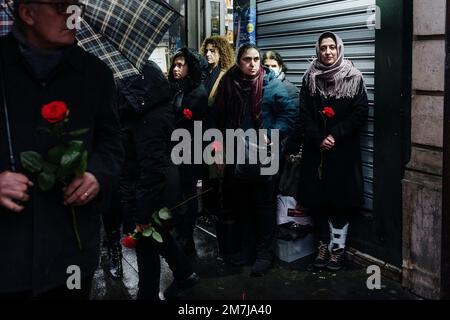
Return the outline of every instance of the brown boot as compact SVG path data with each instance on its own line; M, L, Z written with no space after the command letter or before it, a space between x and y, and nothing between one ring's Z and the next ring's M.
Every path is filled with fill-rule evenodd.
M330 257L330 253L328 248L328 244L321 241L319 241L318 253L313 263L313 266L321 269L326 267L329 261Z

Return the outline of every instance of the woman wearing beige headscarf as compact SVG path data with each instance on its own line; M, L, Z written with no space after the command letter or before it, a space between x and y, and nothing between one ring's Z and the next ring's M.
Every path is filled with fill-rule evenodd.
M351 62L344 57L344 46L340 37L331 32L325 32L319 38L316 45L316 57L304 75L300 97L299 124L294 137L303 139L303 157L300 169L300 180L297 198L299 205L311 208L319 242L317 257L313 264L317 268L325 268L335 271L342 268L349 220L358 211L363 201L363 183L360 146L360 134L366 122L368 114L368 100L362 74Z

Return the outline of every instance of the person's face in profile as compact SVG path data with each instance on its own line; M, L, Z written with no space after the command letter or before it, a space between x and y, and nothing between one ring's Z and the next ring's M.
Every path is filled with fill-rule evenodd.
M220 58L219 50L214 46L212 44L208 44L206 47L205 51L205 58L207 59L209 66L210 69L213 69L219 64Z
M174 60L173 76L175 80L180 80L185 78L188 74L189 70L188 66L184 57L179 57Z
M251 48L251 49L246 50L240 59L239 64L239 66L241 70L245 75L250 76L255 76L258 72L261 66L260 58L259 53L256 49Z
M337 49L336 42L331 38L327 37L322 39L320 45L319 50L320 48L320 60L324 65L329 66L333 65L336 62L337 58Z
M73 4L77 4L79 1L67 0L63 5L60 1L54 0L48 0L37 3L21 4L19 8L19 14L25 26L27 26L30 31L31 43L38 48L47 49L57 48L75 43L75 36L76 32L75 28L69 29L67 21L71 14L66 12L68 7Z

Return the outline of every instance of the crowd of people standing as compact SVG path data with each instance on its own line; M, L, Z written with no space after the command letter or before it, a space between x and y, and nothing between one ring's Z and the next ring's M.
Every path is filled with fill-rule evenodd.
M349 223L361 205L363 190L359 136L368 116L368 102L362 74L344 55L344 44L337 34L325 31L316 42L316 56L303 77L301 91L287 79L287 68L280 54L275 51L261 52L255 44L244 44L235 52L225 37L215 36L206 39L199 52L184 47L175 53L167 76L154 62L148 61L141 75L115 85L111 72L103 63L77 46L72 32L56 33L36 22L53 21L52 29L65 23L65 18L49 6L33 6L16 1L15 11L17 20L11 33L0 40L2 96L5 111L0 119L1 128L9 128L0 141L0 240L16 239L4 250L0 267L0 297L37 298L87 298L99 257L100 223L102 215L111 261L110 274L118 280L123 276L120 234L128 234L137 240L136 252L139 271L139 299L159 300L160 256L164 257L174 275L174 283L163 292L166 299L174 298L179 291L194 285L200 280L191 263L196 255L194 230L199 211L197 199L179 204L197 194L198 180L208 192L203 195L203 213L213 217L219 234L224 223L233 224L232 237L218 234L220 253L227 254L226 261L234 265L251 265L251 276L262 276L270 270L274 262L277 230L276 201L279 174L260 175L260 164L241 164L226 142L216 144L215 154L234 154L232 161L217 161L213 164L196 164L192 161L175 166L171 158L173 130L182 129L194 135L194 122L202 122L203 130L214 128L225 134L228 129L265 131L256 148L271 150L279 143L279 160L303 150L296 199L298 209L309 208L316 230L318 252L313 266L335 271L342 269ZM43 121L69 123L72 130L83 128L90 129L80 139L86 148L86 166L63 185L47 191L37 187L38 182L27 169L31 164L20 160L24 151L33 150L45 155L56 140L48 135L33 135ZM72 291L66 287L67 266L78 265L82 271L82 290ZM57 122L46 119L42 107L54 102L62 103L68 108ZM163 207L173 208L167 224L154 215ZM44 175L52 173L50 164L44 163L39 166ZM244 139L245 152L253 146ZM193 161L193 150L184 150Z

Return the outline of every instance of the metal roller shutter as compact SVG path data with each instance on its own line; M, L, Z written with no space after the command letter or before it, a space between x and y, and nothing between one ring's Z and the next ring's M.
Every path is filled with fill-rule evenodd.
M322 32L328 30L336 32L344 41L346 58L352 60L357 68L363 72L370 102L369 121L361 137L361 148L363 163L365 198L364 209L370 212L373 210L373 194L374 108L374 81L375 59L375 30L371 28L373 21L371 21L372 11L375 5L375 0L258 0L257 5L257 44L262 51L275 50L281 54L288 68L287 78L300 88L301 80L315 52L315 41Z

